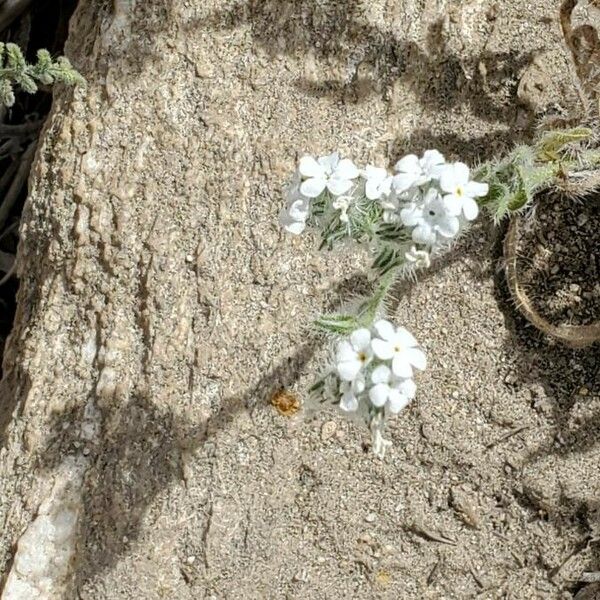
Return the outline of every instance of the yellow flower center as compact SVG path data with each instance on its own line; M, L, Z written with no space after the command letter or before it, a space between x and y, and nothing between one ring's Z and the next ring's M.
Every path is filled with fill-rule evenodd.
M463 188L459 186L456 189L456 194L458 197L462 197L464 193Z
M402 351L402 347L400 345L396 345L394 348L394 352L396 353L400 353Z
M367 358L367 357L366 353L362 352L360 352L358 356L360 362L366 362Z

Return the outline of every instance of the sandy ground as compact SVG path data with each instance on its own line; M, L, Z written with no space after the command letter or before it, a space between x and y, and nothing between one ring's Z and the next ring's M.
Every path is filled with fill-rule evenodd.
M600 392L598 348L571 352L540 338L514 312L501 278L501 229L482 221L457 248L415 284L399 285L393 319L411 330L428 352L429 369L419 377L419 397L388 429L395 446L383 462L368 452L368 431L331 409L316 414L307 407L291 418L279 415L267 402L280 385L304 395L325 352L322 341L306 331L308 320L327 306L335 306L360 285L366 262L360 251L318 255L314 236L291 239L277 229L280 193L299 153L340 150L358 160L390 165L403 153L437 147L449 157L476 163L531 134L532 110L560 111L569 104L569 73L552 0L496 2L482 0L450 4L428 0L216 2L188 4L182 0L137 6L129 52L152 56L140 75L106 80L111 101L105 110L100 92L74 115L105 120L92 141L95 160L125 177L122 165L143 142L146 131L163 132L160 143L150 142L143 161L135 163L137 183L152 191L142 201L160 217L147 230L168 232L139 250L157 255L144 284L157 314L148 329L164 333L180 314L178 300L194 322L192 345L154 347L140 386L108 417L109 404L98 404L107 424L101 441L86 450L93 462L86 477L74 597L84 600L148 599L371 598L572 598L582 571L600 571ZM61 434L45 453L48 462L78 441ZM56 199L56 221L74 218L66 200ZM130 219L141 231L148 214L139 209ZM138 346L126 368L135 374ZM57 225L67 244L72 227ZM154 94L154 109L142 103L147 93ZM76 412L66 399L65 422ZM197 266L193 273L185 265L189 253ZM193 173L181 170L194 156ZM11 552L4 536L4 557Z

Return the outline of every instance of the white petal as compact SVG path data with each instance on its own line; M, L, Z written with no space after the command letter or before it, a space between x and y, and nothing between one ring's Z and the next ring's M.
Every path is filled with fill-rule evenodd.
M380 365L372 372L371 379L374 384L387 383L389 382L391 375L391 370L385 365Z
M423 217L423 210L415 206L404 208L400 211L400 218L403 224L407 226L413 226L417 225L422 221Z
M485 183L481 183L473 181L470 181L465 187L465 194L470 197L483 197L487 195L489 191L489 185Z
M373 325L375 332L382 338L387 341L393 340L396 333L396 329L393 324L389 321L384 319L380 319Z
M392 184L394 188L398 193L402 193L406 191L412 187L416 182L418 178L418 175L411 173L399 173L393 177Z
M370 348L371 335L369 330L365 328L361 328L356 330L351 334L350 339L352 345L356 351L364 350L365 349Z
M309 211L309 199L299 199L292 202L288 210L289 215L292 219L297 221L300 220L304 221L308 217Z
M384 340L378 339L377 338L372 340L371 345L374 352L377 357L383 360L388 360L392 358L394 354L394 349L391 343Z
M431 169L435 166L441 165L445 163L445 159L443 155L439 151L434 149L425 151L422 158L420 162L423 167L427 169Z
M319 196L324 190L327 184L327 180L324 178L320 178L314 177L303 182L300 187L300 192L305 196L309 198L315 198Z
M454 169L454 173L455 179L457 183L463 186L467 184L469 180L470 171L468 166L461 162L457 162L453 164Z
M357 357L356 352L351 343L345 340L338 344L336 351L336 359L338 362L351 360L355 360Z
M364 375L361 373L359 373L352 383L352 390L353 390L355 394L359 394L363 392L366 386Z
M439 232L444 236L449 238L453 237L458 233L460 225L458 218L451 216L446 217L438 220L437 224Z
M380 167L376 167L371 165L367 165L365 169L365 175L368 180L372 180L376 182L381 182L387 177L387 173L386 169Z
M413 229L412 234L412 240L416 243L427 245L433 245L436 240L436 236L431 227L428 223L423 222Z
M426 368L427 364L426 356L423 351L417 348L409 348L406 352L409 361L412 366L420 370L424 370Z
M306 226L305 222L301 221L291 221L283 226L286 231L295 235L300 235L304 230Z
M320 157L317 162L325 171L326 175L331 175L337 166L339 162L339 152L335 152L330 155Z
M325 174L323 167L311 156L306 155L301 158L299 164L299 171L302 176L309 178L323 178Z
M417 387L413 379L403 379L393 385L394 389L398 389L403 395L410 399L414 398L416 394Z
M461 214L463 205L464 198L462 198L454 194L448 194L443 197L442 202L444 209L449 215L454 216L458 216Z
M413 154L411 154L404 157L397 162L394 167L396 171L406 173L416 173L420 175L421 169L418 157Z
M392 370L394 374L399 377L406 378L412 378L412 368L408 359L408 355L404 352L402 353L398 353L394 356L392 364Z
M414 337L408 330L403 327L399 327L396 331L394 338L394 341L397 341L402 347L407 348L413 347L418 345L417 341Z
M404 395L399 391L395 389L391 389L389 395L389 404L390 412L396 414L404 408L410 403L410 399Z
M356 377L360 370L362 366L361 361L357 360L351 360L349 361L343 361L337 363L337 367L338 373L341 379L345 381L352 381Z
M454 193L460 182L457 179L455 174L454 165L446 165L441 169L440 174L440 187L444 192L449 193Z
M376 385L369 390L369 397L371 401L374 406L379 407L384 406L388 398L390 390L389 386L384 383Z
M389 195L391 192L391 190L393 178L392 176L388 176L381 182L380 187L381 193L385 195Z
M332 194L336 196L344 194L349 191L352 186L352 182L348 179L342 179L333 177L328 180L326 185L328 189Z
M357 410L358 406L358 401L356 397L352 392L348 391L348 392L344 393L340 401L340 405L339 405L341 409L347 412L353 412Z
M360 173L358 169L350 159L342 159L337 166L334 171L334 177L342 179L353 179L359 176Z
M463 203L463 210L465 217L469 222L477 218L479 212L479 208L476 201L471 198L464 198Z
M365 184L365 193L366 197L370 200L376 200L380 198L382 193L379 187L379 182L372 180L367 180Z

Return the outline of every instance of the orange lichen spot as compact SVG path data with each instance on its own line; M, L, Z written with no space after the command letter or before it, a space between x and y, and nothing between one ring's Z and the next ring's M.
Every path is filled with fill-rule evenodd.
M300 406L300 400L296 394L284 389L280 389L272 395L270 402L282 416L291 416L299 410Z

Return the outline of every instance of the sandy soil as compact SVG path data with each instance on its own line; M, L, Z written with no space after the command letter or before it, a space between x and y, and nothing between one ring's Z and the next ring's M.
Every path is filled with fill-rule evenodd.
M101 326L109 328L113 308L127 326L129 312L155 310L147 330L176 341L180 315L190 315L190 343L154 345L147 362L141 337L135 337L123 376L134 381L129 397L97 403L104 420L102 439L91 446L68 434L79 409L73 399L89 386L53 392L58 433L43 444L46 469L67 454L83 452L91 461L86 477L76 568L76 597L85 600L147 599L370 598L572 598L583 571L600 571L600 390L598 349L568 351L538 336L514 311L501 278L501 230L482 220L456 249L414 284L399 285L393 319L413 331L428 353L430 367L420 378L418 399L389 428L394 447L383 462L367 451L368 431L331 410L315 414L306 408L291 417L280 416L269 404L271 393L281 385L303 396L326 349L305 327L312 315L341 301L361 284L366 259L359 251L318 255L314 237L288 238L276 226L282 188L300 152L324 153L337 148L361 162L392 164L402 153L436 147L448 156L474 163L530 136L534 112L561 112L571 96L567 54L562 50L555 0L451 3L430 0L203 2L138 3L128 51L145 61L143 71L114 74L104 84L93 80L86 103L75 103L66 119L100 121L88 149L99 165L125 179L134 169L136 183L147 191L131 215L131 231L146 231L149 240L138 247L146 275L141 289L115 275L109 286L122 286ZM32 510L7 497L0 513L12 525L4 530L2 556L8 561L11 545ZM53 203L54 234L65 240L64 261L68 266L73 217L69 194ZM52 147L65 151L58 116L40 160L52 165ZM45 230L33 208L43 206L40 190L26 215L34 233ZM133 159L147 134L152 137L143 159ZM112 202L129 201L116 181ZM103 276L89 271L97 291ZM78 298L72 297L72 316L77 322ZM129 268L127 253L117 268Z

